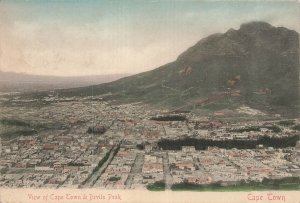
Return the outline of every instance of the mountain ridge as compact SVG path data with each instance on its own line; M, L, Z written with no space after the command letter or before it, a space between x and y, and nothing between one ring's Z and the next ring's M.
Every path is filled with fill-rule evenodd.
M177 60L161 66L153 70L126 77L113 82L88 87L59 90L60 94L66 96L81 96L100 95L108 93L112 93L104 99L123 101L126 102L137 101L174 106L182 105L197 99L208 96L217 92L239 91L241 101L257 103L261 102L265 104L288 106L298 104L299 100L299 35L296 31L281 27L275 27L265 22L255 22L243 23L238 30L230 29L227 32L214 34L204 38L178 56Z

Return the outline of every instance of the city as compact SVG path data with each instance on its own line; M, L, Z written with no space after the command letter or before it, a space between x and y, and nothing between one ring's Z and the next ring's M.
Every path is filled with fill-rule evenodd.
M40 100L34 99L25 101L15 96L8 102L4 97L1 101L1 123L2 132L0 166L1 173L0 187L17 188L87 188L118 189L142 189L157 190L174 189L182 184L199 185L221 184L222 186L253 182L261 182L265 179L279 179L300 176L300 164L299 119L284 119L278 114L268 115L260 111L246 106L221 112L212 112L205 115L195 111L173 113L166 109L155 109L143 103L119 104L112 104L95 97L75 98L60 98L53 96L46 97ZM266 142L262 139L271 139Z

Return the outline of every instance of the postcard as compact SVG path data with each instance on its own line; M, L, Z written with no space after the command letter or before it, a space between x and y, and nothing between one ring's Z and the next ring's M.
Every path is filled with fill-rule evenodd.
M300 203L300 83L299 79L300 59L299 39L300 27L300 2L295 0L287 1L263 1L163 0L0 0L0 202L52 203L56 202L67 203L150 203L154 202L175 203L221 202L242 203Z

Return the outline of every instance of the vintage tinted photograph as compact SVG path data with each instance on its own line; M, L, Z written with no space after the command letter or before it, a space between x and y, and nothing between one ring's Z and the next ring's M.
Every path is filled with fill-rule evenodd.
M33 191L42 189L69 190L97 189L95 191L143 191L154 195L175 194L194 191L195 196L207 192L246 192L240 202L286 202L291 199L283 192L300 191L300 182L299 55L300 1L243 1L155 0L0 0L0 193L0 202L11 202L3 197L4 190L29 189ZM24 202L123 202L121 193L77 193L70 193L37 195L26 193Z

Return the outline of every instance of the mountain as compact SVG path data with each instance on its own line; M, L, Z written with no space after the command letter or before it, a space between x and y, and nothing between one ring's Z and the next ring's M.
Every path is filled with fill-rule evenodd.
M124 102L139 101L162 105L179 106L217 100L219 98L235 95L238 101L253 104L258 104L284 106L290 106L297 105L299 101L299 34L295 31L282 27L275 27L265 22L251 22L240 25L239 30L231 29L224 33L214 34L204 38L181 54L175 61L162 66L153 70L124 78L110 83L81 88L66 89L59 91L60 95L71 96L106 95L105 99L116 100Z
M38 91L55 89L79 87L109 82L119 79L123 77L128 76L127 74L119 74L103 75L85 76L63 77L55 76L33 75L28 74L24 73L8 72L4 72L0 70L0 92L19 92Z

